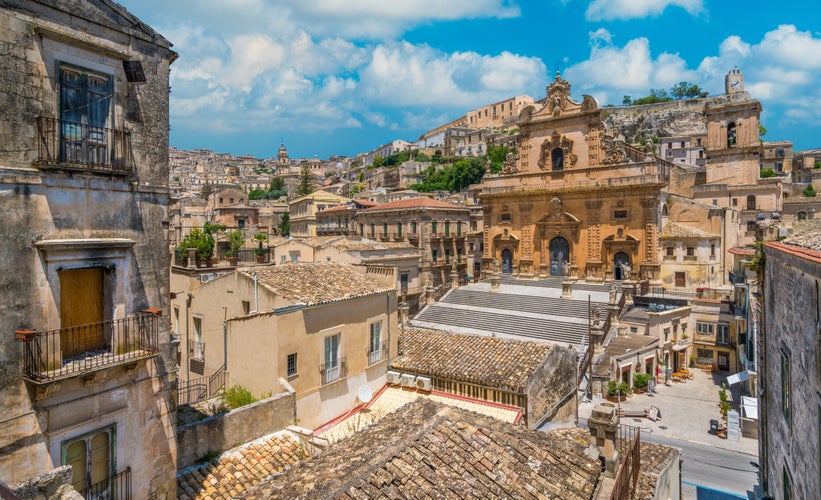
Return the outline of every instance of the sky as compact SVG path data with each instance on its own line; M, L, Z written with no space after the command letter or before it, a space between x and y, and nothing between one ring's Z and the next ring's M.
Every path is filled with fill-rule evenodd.
M680 81L694 82L711 94L724 93L724 76L735 67L744 73L746 90L763 104L762 123L768 130L764 140L792 140L796 150L821 147L821 4L818 0L762 1L758 0L137 0L118 1L172 42L180 57L172 64L170 113L172 146L187 149L203 148L226 153L273 157L283 140L292 158L338 155L353 156L397 139L415 140L420 134L465 114L469 110L523 93L540 100L557 70L571 83L571 95L579 102L583 93L593 95L601 106L621 103L624 95L642 97L652 89L668 89Z

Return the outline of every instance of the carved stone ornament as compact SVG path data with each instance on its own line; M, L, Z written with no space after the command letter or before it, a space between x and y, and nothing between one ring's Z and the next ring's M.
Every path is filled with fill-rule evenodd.
M553 208L552 216L553 220L560 220L562 213L562 203L561 199L557 196L556 196L551 199L551 203Z
M54 395L62 389L60 384L53 383L42 388L37 388L35 398L38 401L48 398Z
M616 144L616 141L609 137L604 137L603 142L605 153L603 164L609 164L624 163L627 157L624 149Z
M547 99L546 104L547 110L555 116L559 116L567 105L569 97L570 85L567 81L561 78L560 73L557 71L553 82L546 88Z
M554 149L559 148L563 151L563 158L567 158L571 166L575 165L578 159L577 155L572 153L573 147L573 141L563 136L555 129L550 138L545 139L541 145L540 158L538 162L539 167L543 170L553 169L551 153Z
M509 152L506 157L503 163L502 172L504 174L510 174L517 173L518 169L516 168L516 164L518 157L511 152Z

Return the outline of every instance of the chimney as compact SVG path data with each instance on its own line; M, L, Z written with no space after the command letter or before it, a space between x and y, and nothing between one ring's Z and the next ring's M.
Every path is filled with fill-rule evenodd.
M605 474L609 477L615 477L618 470L619 459L616 447L616 441L619 425L619 418L615 404L611 403L602 403L595 406L588 421L588 427L598 449L600 456L604 458L605 466Z

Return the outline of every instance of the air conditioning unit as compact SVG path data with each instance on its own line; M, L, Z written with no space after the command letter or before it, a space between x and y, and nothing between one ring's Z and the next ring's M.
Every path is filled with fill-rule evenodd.
M400 383L400 373L395 371L387 371L387 382L388 384L392 384L399 385Z
M414 375L410 374L402 374L400 378L400 382L403 387L408 387L412 388L415 387L415 381L416 377Z
M206 283L214 279L215 277L213 273L208 273L210 274L204 274L200 275L200 279L201 283Z
M427 391L431 391L431 378L425 377L420 376L416 378L416 388L420 390Z

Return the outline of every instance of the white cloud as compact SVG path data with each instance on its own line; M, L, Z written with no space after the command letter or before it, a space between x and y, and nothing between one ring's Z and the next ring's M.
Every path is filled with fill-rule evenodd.
M619 96L633 92L646 93L651 88L665 88L683 80L693 80L696 76L695 72L687 69L685 61L677 54L663 53L654 59L651 53L649 40L643 37L630 40L621 48L610 43L612 38L608 30L601 29L590 33L591 43L590 58L572 66L565 71L565 76L569 81L581 84L583 90L598 91L597 98L613 95Z
M593 0L586 10L586 18L590 21L608 21L618 19L624 20L659 15L669 6L681 7L692 15L696 15L704 11L703 0Z

